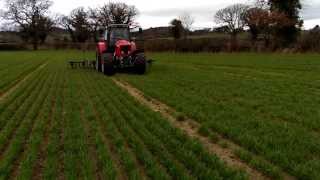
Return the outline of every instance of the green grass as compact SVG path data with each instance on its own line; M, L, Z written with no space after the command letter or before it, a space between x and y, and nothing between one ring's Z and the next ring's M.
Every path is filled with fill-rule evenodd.
M167 120L136 101L123 90L116 86L111 79L91 70L71 70L66 63L68 59L94 58L94 52L83 54L76 51L39 51L37 52L0 52L0 94L5 93L21 79L32 72L30 77L4 99L0 101L0 179L14 178L29 179L34 176L46 179L92 179L97 178L106 179L116 179L120 178L139 179L147 178L156 179L246 179L246 175L225 165L218 157L210 153L197 141L189 138L180 130L173 127ZM300 179L319 179L320 163L320 54L296 54L292 55L270 54L186 54L156 53L148 55L156 61L149 73L144 76L129 74L117 74L116 77L128 82L144 92L146 96L155 98L174 108L178 113L174 115L178 121L185 121L189 117L198 121L201 126L199 133L224 147L229 149L229 144L219 140L219 134L244 148L235 152L238 157L251 166L275 179L280 178L281 171L285 171ZM49 62L46 67L38 71L33 71L45 62Z
M201 132L208 136L207 129L221 134L245 148L249 152L259 156L278 166L285 171L301 179L319 179L320 161L320 55L314 54L221 54L186 54L158 53L149 55L156 61L148 75L144 76L121 74L117 77L129 82L149 96L158 99L202 124ZM258 168L264 168L258 163L250 162Z
M33 73L28 79L20 84L17 89L0 102L0 179L30 179L35 177L42 179L158 179L246 179L246 174L227 166L215 155L208 152L201 143L188 137L180 130L174 127L159 114L142 105L123 90L115 85L111 79L92 70L73 70L67 67L67 59L81 59L82 55L76 51L39 51L37 52L0 52L0 73L12 68L12 70L6 72L12 79L5 79L10 84L12 80L21 78L17 72L20 66L14 66L23 63L28 64L29 69L21 65L27 74ZM36 67L48 61L47 67L34 72ZM89 58L95 57L93 52L84 55ZM5 92L13 86L6 86ZM183 113L178 116L184 117Z

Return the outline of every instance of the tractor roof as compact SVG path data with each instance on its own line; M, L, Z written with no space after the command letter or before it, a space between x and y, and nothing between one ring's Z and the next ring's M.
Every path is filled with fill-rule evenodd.
M129 28L129 25L127 24L112 24L108 25L108 28Z

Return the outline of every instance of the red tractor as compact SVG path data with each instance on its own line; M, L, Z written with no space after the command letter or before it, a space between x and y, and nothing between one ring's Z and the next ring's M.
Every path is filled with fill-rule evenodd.
M134 43L134 38L131 39L130 26L126 24L113 24L108 26L106 30L102 33L103 37L100 40L97 45L96 58L96 67L97 71L102 72L107 75L110 76L114 75L118 70L123 69L133 69L133 71L139 74L144 74L146 73L148 61L146 59L143 49L138 49L135 41ZM139 33L142 33L142 29L139 27Z

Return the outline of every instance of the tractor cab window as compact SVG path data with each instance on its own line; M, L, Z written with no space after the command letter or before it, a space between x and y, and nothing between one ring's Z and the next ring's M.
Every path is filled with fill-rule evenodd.
M115 28L111 30L110 35L110 42L111 44L115 44L117 42L115 41L122 40L129 40L130 36L129 38L129 30L125 28Z
M105 31L104 37L104 41L105 39L107 42L108 38L108 31Z

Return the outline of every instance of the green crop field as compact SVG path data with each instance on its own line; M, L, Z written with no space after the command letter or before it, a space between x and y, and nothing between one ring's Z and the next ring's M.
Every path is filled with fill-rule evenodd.
M255 175L268 179L320 179L320 55L308 54L287 55L269 54L188 54L156 53L148 54L155 62L146 76L121 73L111 78L89 69L70 69L67 65L68 59L95 58L94 52L83 53L75 51L31 51L29 52L0 52L0 179L255 179ZM163 112L145 104L115 82L123 82L140 92L145 99L151 101L156 100L170 107L171 111ZM199 124L199 129L195 124L188 132L186 123ZM168 116L176 117L176 122L172 122Z

